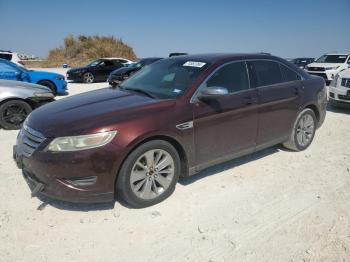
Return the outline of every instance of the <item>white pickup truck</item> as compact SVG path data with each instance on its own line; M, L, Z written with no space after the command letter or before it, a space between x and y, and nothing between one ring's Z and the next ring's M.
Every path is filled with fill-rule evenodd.
M324 78L327 84L329 84L335 77L338 73L349 68L350 68L350 54L348 53L329 53L331 54L326 54L317 59L316 61L306 66L306 71L310 74L320 76Z

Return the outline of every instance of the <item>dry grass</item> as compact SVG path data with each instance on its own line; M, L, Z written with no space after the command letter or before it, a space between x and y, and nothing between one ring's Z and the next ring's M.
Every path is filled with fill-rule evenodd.
M122 39L117 39L113 37L99 36L86 36L82 35L75 37L73 35L69 35L64 40L64 46L50 50L47 60L39 61L26 61L26 67L56 67L66 63L73 67L85 65L95 59L106 57L121 57L133 60L136 58L133 48L122 41Z

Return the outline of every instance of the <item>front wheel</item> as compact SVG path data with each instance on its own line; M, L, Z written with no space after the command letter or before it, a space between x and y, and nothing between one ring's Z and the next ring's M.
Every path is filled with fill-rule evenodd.
M94 76L91 72L87 72L83 74L83 82L86 83L93 83L94 81Z
M23 101L19 100L12 100L4 103L0 106L0 126L7 130L19 129L25 120L32 110L31 106L27 103Z
M116 186L116 193L121 199L131 206L137 208L142 208L156 204L162 201L171 195L174 190L180 174L180 158L175 148L167 142L162 140L153 140L143 144L134 150L127 158L123 164L119 173Z
M315 114L313 110L307 108L300 112L293 126L293 129L290 136L287 141L283 143L283 146L289 149L296 151L301 151L306 149L312 142L315 135L316 127L317 123Z
M50 81L44 80L42 82L41 80L38 84L46 87L50 88L50 89L53 93L55 96L57 93L57 92L55 84Z

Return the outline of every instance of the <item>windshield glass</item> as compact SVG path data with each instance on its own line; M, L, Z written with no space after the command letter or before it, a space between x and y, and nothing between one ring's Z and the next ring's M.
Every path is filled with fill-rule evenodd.
M345 63L346 59L347 59L347 55L323 55L314 62L319 63Z
M96 60L87 65L88 66L94 66L98 65L101 61L102 60Z
M207 63L196 61L189 61L181 59L166 59L143 68L136 74L124 82L120 87L123 89L138 89L149 93L158 98L175 98L180 96L184 93L203 71L210 65Z

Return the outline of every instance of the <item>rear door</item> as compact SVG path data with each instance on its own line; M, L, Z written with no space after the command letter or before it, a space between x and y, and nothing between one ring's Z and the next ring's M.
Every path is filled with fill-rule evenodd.
M4 62L0 62L0 79L11 80L20 80L21 72L16 68L15 67L8 64Z
M257 127L257 98L256 89L251 89L249 85L249 80L247 71L246 62L232 62L223 66L215 71L199 88L215 86L227 88L230 94L213 99L203 101L197 100L193 104L194 124L193 122L195 147L196 164L199 169L231 158L235 155L242 153L248 153L254 151L256 139Z
M258 123L257 149L281 142L288 137L295 119L296 115L299 110L300 100L300 93L302 90L302 83L298 74L286 66L279 63L279 62L267 60L258 60L256 61L249 61L248 64L250 74L251 84L257 88L259 100Z

